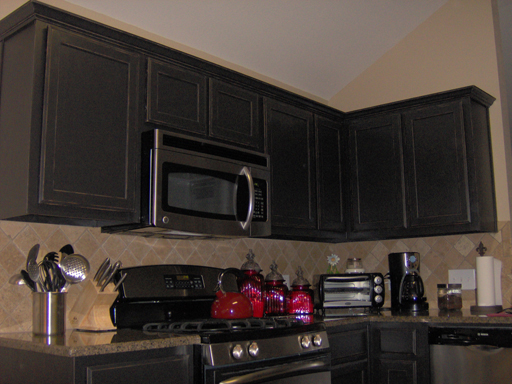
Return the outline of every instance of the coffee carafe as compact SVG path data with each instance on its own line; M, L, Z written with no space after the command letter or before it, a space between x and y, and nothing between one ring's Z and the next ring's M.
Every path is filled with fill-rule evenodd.
M393 310L398 310L402 312L416 312L428 310L428 303L424 294L424 288L423 281L419 273L420 267L420 255L416 252L404 252L400 253L392 253L388 255L389 269L389 276L391 284L391 305Z

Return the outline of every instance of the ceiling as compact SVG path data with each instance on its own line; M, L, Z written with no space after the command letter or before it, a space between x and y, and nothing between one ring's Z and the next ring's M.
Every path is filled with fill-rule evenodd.
M66 0L68 2L115 19L242 67L327 101L448 1L446 0L144 0Z

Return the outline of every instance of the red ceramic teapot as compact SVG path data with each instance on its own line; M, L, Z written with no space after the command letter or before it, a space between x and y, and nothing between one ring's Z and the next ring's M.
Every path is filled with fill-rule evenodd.
M211 310L211 317L218 319L237 319L250 318L253 314L253 310L251 302L246 296L238 292L227 292L222 289L222 279L225 273L233 273L239 278L243 277L243 273L239 269L233 268L224 269L219 275L216 296L217 296L212 305Z

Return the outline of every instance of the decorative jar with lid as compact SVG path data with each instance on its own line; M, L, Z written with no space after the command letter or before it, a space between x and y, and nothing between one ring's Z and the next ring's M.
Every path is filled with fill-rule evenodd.
M253 307L253 317L259 318L263 317L264 312L263 291L263 286L264 278L261 273L261 268L254 260L255 256L251 248L246 256L247 260L242 266L241 269L244 275L243 278L239 279L238 284L240 292L244 294L251 302Z
M308 280L303 277L303 269L299 266L296 273L297 277L292 283L292 290L288 292L286 302L286 309L288 314L313 314L314 308L313 292L310 288Z
M264 299L264 313L268 316L277 316L286 314L286 297L288 292L288 288L284 283L284 279L277 269L277 265L274 261L270 267L271 271L265 278Z

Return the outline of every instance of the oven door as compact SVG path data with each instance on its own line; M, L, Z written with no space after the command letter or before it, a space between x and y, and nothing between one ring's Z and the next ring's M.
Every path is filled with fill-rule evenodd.
M269 205L269 172L255 167L249 167L227 160L222 160L217 157L160 149L152 149L151 223L156 227L165 228L179 232L231 237L265 236L270 234Z
M314 358L299 357L266 361L258 363L252 363L215 368L205 369L205 384L312 384L331 384L330 361L330 354L323 354Z

